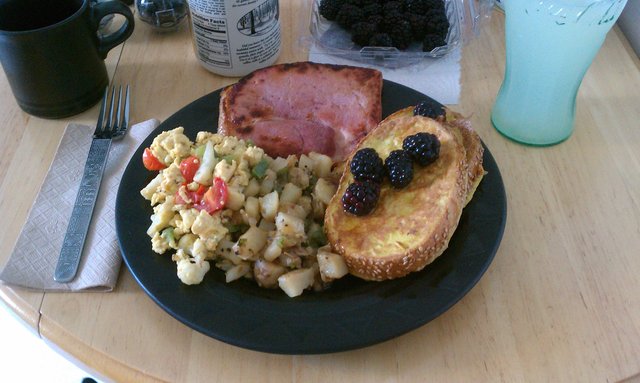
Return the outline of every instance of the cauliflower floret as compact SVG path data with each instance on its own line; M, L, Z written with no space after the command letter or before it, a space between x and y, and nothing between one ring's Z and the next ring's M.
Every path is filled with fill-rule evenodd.
M161 230L169 225L171 221L175 214L174 209L174 200L173 196L168 196L164 202L154 207L154 213L151 217L152 222L150 226L147 231L148 236L152 237Z
M141 195L147 200L152 200L154 195L158 190L161 184L162 180L162 175L159 173L156 177L145 186L140 192Z
M193 224L195 221L199 213L198 210L192 208L190 209L182 209L178 211L179 215L175 217L175 222L176 226L175 233L179 235L189 233Z
M248 161L250 166L254 166L263 158L264 154L264 150L261 148L254 146L249 146L244 152L242 157Z
M214 258L209 252L206 246L206 242L199 238L195 240L191 249L192 255L197 261L202 261Z
M215 165L214 172L214 177L218 177L222 179L227 183L233 175L237 166L236 160L232 160L231 163L227 162L226 160L222 160Z
M179 248L176 253L172 255L172 261L177 262L184 259L184 260L188 260L191 259L188 254L188 253L183 250L185 249Z
M216 249L215 254L219 257L235 260L235 255L232 249L235 244L231 239L230 235L226 235L219 243Z
M181 236L177 244L178 249L182 250L185 254L193 255L193 251L192 251L194 243L198 238L197 236L191 233L189 233Z
M167 250L171 249L169 244L164 237L161 236L159 232L157 232L153 235L152 240L152 250L157 253L160 254L164 254Z
M191 141L183 134L184 128L182 127L178 127L172 130L163 132L154 139L150 149L154 156L164 163L167 164L173 163L176 158L189 156L191 149Z
M182 174L178 165L173 162L170 166L162 170L161 175L162 175L162 179L160 187L160 190L167 194L171 195L176 193L181 185L185 180Z
M191 230L194 234L198 235L201 240L204 241L206 249L214 252L219 242L228 233L228 229L223 225L219 214L210 215L202 209L192 225Z
M184 284L191 285L197 284L201 283L206 273L209 271L210 267L209 262L205 261L199 261L193 262L189 259L181 259L177 260L177 275Z

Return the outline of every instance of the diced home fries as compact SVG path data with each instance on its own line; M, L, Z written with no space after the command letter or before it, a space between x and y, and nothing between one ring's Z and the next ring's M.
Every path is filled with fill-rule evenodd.
M305 289L324 290L333 280L343 277L348 271L342 257L330 251L322 225L326 206L336 190L339 174L330 157L315 153L285 158L269 158L262 149L235 137L205 132L199 132L194 143L183 133L183 127L178 127L157 136L145 155L165 167L140 193L154 207L148 232L153 251L160 254L170 252L176 264L178 277L184 284L200 284L212 264L225 272L227 283L243 277L253 279L259 286L267 288L280 288L290 297L299 296Z

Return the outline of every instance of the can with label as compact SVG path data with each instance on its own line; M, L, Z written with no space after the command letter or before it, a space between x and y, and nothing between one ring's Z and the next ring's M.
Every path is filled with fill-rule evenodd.
M279 0L189 0L191 34L193 38L195 53L203 67L212 72L220 75L233 77L245 75L257 69L273 64L278 58L281 48L281 29L279 17Z

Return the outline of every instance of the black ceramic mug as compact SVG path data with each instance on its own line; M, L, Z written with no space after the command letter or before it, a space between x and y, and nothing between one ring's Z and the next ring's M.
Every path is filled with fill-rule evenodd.
M90 0L0 0L0 60L19 106L27 113L44 118L62 118L82 112L92 106L100 99L109 80L104 61L109 50L121 43L132 34L134 26L134 18L130 9L119 1L113 0L95 3ZM102 18L112 14L120 14L126 19L115 32L102 36L97 34Z

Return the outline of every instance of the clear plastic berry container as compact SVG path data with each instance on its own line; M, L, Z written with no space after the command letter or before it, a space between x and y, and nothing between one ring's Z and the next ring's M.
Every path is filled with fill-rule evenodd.
M310 0L311 4L310 33L312 41L328 54L351 60L384 67L396 68L413 64L428 59L436 59L444 56L457 47L465 43L477 35L483 22L489 18L494 4L494 0L444 0L445 12L450 25L445 41L445 45L436 48L428 52L423 51L421 42L413 41L407 49L402 50L392 47L359 46L351 40L351 33L339 26L336 22L325 19L319 12L319 7L321 0Z

